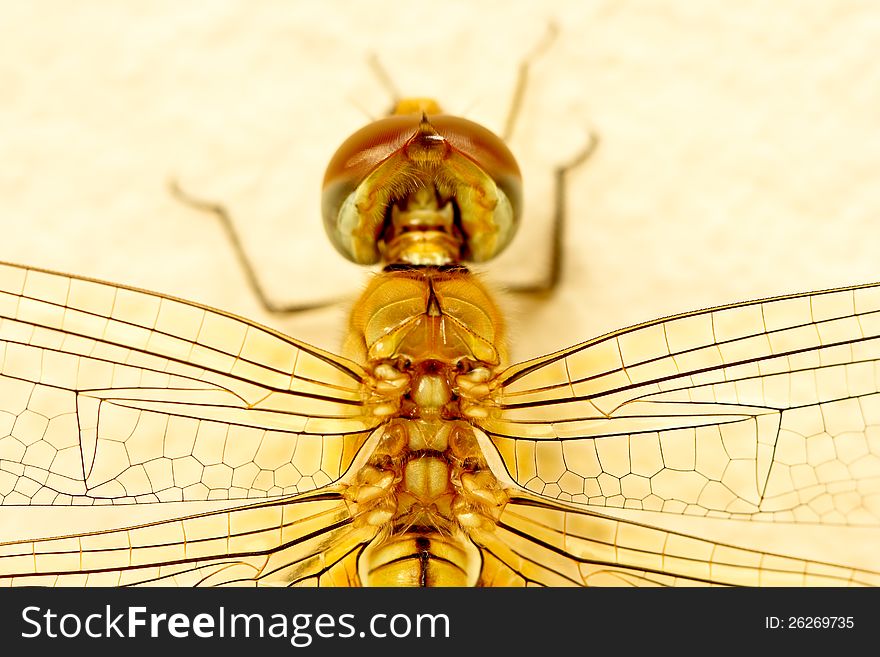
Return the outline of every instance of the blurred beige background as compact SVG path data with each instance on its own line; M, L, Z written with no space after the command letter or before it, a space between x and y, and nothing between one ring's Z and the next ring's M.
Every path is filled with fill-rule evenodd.
M591 126L602 136L594 159L571 175L567 206L569 225L563 285L551 300L509 299L514 357L536 356L624 325L696 307L880 279L880 65L880 4L875 2L789 1L520 1L302 2L228 0L202 3L19 2L4 1L0 29L0 259L111 280L192 299L251 317L330 350L339 344L345 315L344 306L283 320L262 315L216 223L170 199L165 184L174 175L193 193L224 202L231 209L268 293L279 302L357 294L366 274L342 262L323 237L319 211L320 186L326 161L347 134L386 109L390 101L366 64L375 52L403 94L434 95L449 109L501 130L519 63L555 20L561 30L557 41L537 60L512 145L524 170L527 205L523 231L503 261L486 267L488 276L502 283L540 279L545 269L551 170L578 150Z
M191 192L224 202L232 211L266 288L278 302L356 294L365 274L339 258L323 237L318 208L323 166L338 144L353 130L388 108L388 97L367 66L367 55L376 53L402 93L434 95L448 108L501 130L519 61L540 41L550 20L562 28L556 42L537 60L512 145L526 173L527 210L522 233L503 261L486 269L501 283L539 279L545 270L551 170L579 148L591 126L602 136L600 152L570 177L564 285L551 301L510 299L515 357L526 357L553 350L613 328L673 312L762 296L879 279L880 205L880 6L872 2L801 1L779 2L604 1L506 2L210 2L191 7L177 3L5 2L0 30L0 258L131 284L208 303L265 321L327 348L337 347L344 308L279 321L261 314L216 224L170 199L164 184L176 175Z

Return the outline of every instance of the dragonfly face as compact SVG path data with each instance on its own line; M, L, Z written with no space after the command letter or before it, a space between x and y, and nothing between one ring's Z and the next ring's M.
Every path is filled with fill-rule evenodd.
M324 178L323 209L325 227L332 243L345 257L359 264L402 263L417 265L440 265L466 260L481 262L497 256L512 239L520 216L521 186L519 167L506 145L495 135L478 124L459 117L442 114L434 100L402 100L391 117L373 122L353 135L335 152ZM395 207L403 202L406 209Z
M3 504L63 514L73 506L131 505L114 527L0 544L0 576L15 584L140 584L500 585L695 584L799 585L880 583L880 573L715 540L630 519L621 510L781 526L876 527L880 509L880 288L869 285L713 308L634 326L528 362L506 365L503 322L489 294L461 263L489 258L509 241L519 213L513 159L480 131L470 144L457 136L472 123L441 120L416 103L417 114L380 125L378 145L361 135L345 145L327 173L324 221L336 248L357 262L386 262L353 308L343 358L220 311L147 292L11 265L0 268L0 491ZM139 509L160 511L147 522L131 521Z

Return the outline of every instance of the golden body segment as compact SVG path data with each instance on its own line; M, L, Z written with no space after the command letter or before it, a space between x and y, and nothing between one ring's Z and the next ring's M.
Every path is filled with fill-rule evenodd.
M497 254L515 229L519 201L515 162L481 128L467 145L467 122L440 120L437 106L416 100L400 106L401 117L359 133L343 146L328 170L324 220L335 246L353 260L379 258L387 267L371 279L351 312L343 357L325 352L257 324L198 304L121 286L14 265L0 265L0 526L15 530L0 542L0 582L17 585L319 585L491 586L684 585L879 585L880 567L805 556L797 539L775 546L666 527L650 518L660 516L793 532L807 528L836 533L880 527L880 285L865 285L724 306L642 323L527 362L508 365L502 318L487 289L461 263Z
M506 495L485 461L467 419L487 415L481 404L488 394L487 380L501 363L500 341L503 334L500 315L484 288L461 266L445 270L432 267L385 272L372 279L351 316L348 354L373 365L378 380L373 387L385 393L374 413L395 418L384 429L377 449L346 496L353 506L356 521L375 526L378 538L361 556L360 581L368 585L451 586L475 585L480 582L481 559L471 534L492 527L506 501Z

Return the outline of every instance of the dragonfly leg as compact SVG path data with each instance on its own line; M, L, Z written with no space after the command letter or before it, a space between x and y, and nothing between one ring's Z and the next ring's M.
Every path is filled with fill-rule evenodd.
M180 202L196 210L211 214L217 219L232 247L236 257L244 273L246 280L254 295L267 312L280 315L291 314L313 310L331 306L340 301L336 299L309 303L284 305L278 304L268 297L261 285L255 269L245 250L228 210L222 204L198 198L185 191L176 180L172 179L169 183L169 190L173 197Z
M558 35L558 26L551 21L547 26L547 30L541 41L521 61L518 69L516 81L507 116L504 124L504 128L501 136L505 142L509 142L513 134L515 126L521 110L523 100L527 89L530 71L533 62L551 45Z
M381 63L376 53L372 53L367 57L367 62L371 70L379 83L384 89L389 96L392 102L388 114L393 113L394 108L396 107L402 96L393 81L391 76Z
M544 280L534 285L522 286L511 286L505 289L511 292L521 294L548 294L555 290L561 278L566 217L566 206L567 174L581 165L591 157L599 145L599 135L591 129L587 132L588 140L584 147L568 162L556 168L554 172L553 212L549 270Z
M548 294L556 288L561 276L566 200L566 177L569 172L582 164L590 158L600 143L598 135L594 130L589 129L587 144L567 163L556 168L554 172L554 203L549 270L545 280L533 285L506 287L509 292L525 294ZM504 140L509 141L513 134L526 92L532 63L551 46L558 35L559 29L555 23L550 22L542 39L521 61L503 133Z

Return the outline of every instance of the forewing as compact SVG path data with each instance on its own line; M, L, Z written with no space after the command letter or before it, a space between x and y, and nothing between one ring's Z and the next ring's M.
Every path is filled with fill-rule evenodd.
M376 422L364 415L363 372L356 364L298 342L272 330L216 310L140 290L13 265L0 265L0 501L5 505L69 505L267 497L300 493L333 483L344 473Z
M498 413L478 423L496 445L510 476L524 488L547 498L580 504L732 518L849 525L877 525L880 512L880 286L868 285L738 304L685 314L624 329L543 358L512 366L496 379Z

